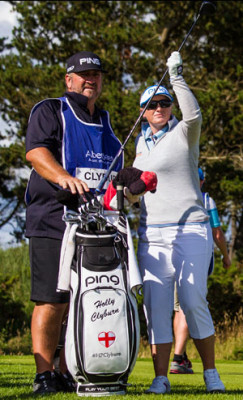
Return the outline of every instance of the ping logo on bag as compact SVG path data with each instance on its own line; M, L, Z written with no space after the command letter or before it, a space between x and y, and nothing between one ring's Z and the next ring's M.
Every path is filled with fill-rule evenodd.
M101 276L95 275L97 276L88 276L85 280L85 284L87 288L89 285L96 284L107 283L111 283L115 285L119 285L120 281L119 277L116 275L110 275L112 276L104 275L99 275Z

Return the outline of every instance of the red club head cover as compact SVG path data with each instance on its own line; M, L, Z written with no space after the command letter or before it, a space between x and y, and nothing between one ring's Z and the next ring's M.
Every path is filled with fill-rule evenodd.
M157 175L153 172L147 171L143 171L140 177L140 178L129 186L129 189L132 195L137 195L144 192L150 191L154 193L156 191L157 181Z
M136 168L132 167L127 167L119 171L117 175L113 180L113 186L115 189L118 182L127 187L131 193L131 194L136 195L148 191L155 192L157 184L157 177L154 172L146 171L144 172Z
M111 201L116 194L116 189L117 183L121 183L124 187L128 187L129 190L132 195L138 195L148 191L155 192L157 184L157 176L154 172L146 171L144 172L140 170L133 167L128 167L119 171L116 177L110 183L108 187L104 196L104 208L106 209L113 210L110 206Z
M157 177L156 173L149 171L144 171L141 176L140 179L143 180L146 185L146 191L151 191L153 194L156 190L157 184Z

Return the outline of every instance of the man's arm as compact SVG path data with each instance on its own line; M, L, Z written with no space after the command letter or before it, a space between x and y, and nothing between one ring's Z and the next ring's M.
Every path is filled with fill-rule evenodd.
M71 176L56 160L50 151L45 147L39 147L31 150L27 152L26 157L27 161L29 161L37 173L45 179L49 181L59 185L64 189L70 189L73 194L78 193L82 195L85 191L89 191L87 184L77 178Z
M223 265L225 269L228 269L230 267L231 263L228 253L226 240L223 232L220 226L219 227L213 228L212 227L213 238L215 243L223 256Z

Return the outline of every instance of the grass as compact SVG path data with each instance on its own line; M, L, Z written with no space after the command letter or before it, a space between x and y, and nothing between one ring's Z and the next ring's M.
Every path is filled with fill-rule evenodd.
M194 375L169 375L169 379L172 387L172 392L163 396L164 399L179 400L183 399L192 400L243 400L243 361L218 361L217 366L218 370L227 390L226 394L207 394L205 391L205 386L203 381L201 361L193 360ZM32 385L35 372L35 369L33 356L0 356L0 398L3 400L11 400L15 399L24 400L39 398L32 395ZM129 378L129 382L133 385L127 389L127 396L114 396L119 400L126 398L126 400L132 400L138 398L142 400L154 400L160 398L156 395L148 395L144 394L144 390L149 386L153 378L153 368L151 359L138 359L134 369ZM50 396L52 400L78 399L78 396L74 393L60 393Z

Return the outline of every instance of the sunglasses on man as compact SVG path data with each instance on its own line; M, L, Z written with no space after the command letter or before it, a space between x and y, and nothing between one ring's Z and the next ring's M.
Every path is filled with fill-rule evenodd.
M169 100L168 100L162 99L164 100L160 100L156 101L156 100L150 102L150 103L147 108L147 110L153 110L157 109L158 105L162 108L167 108L171 106L172 104L173 103Z

